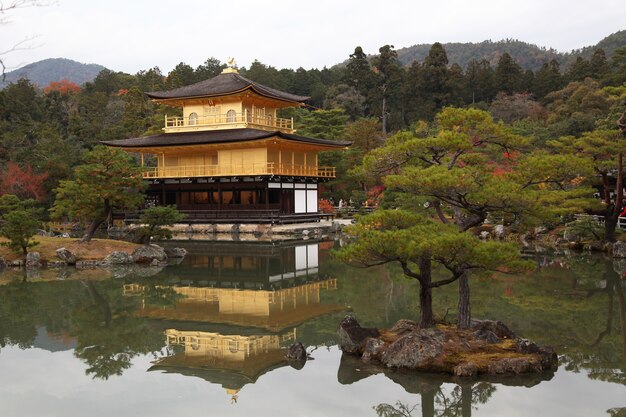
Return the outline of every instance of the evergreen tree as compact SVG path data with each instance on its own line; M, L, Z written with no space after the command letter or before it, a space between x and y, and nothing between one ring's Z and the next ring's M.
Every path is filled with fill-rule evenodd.
M400 105L401 107L401 88L403 81L403 71L397 56L397 52L393 49L393 45L386 45L378 49L380 54L373 58L372 63L374 67L376 86L373 96L375 100L373 104L376 110L376 114L380 115L382 131L385 135L390 125L389 121L395 122L396 127L400 124L402 119Z
M7 194L0 196L0 235L8 240L0 244L6 246L16 253L20 253L26 256L29 248L36 246L38 243L31 240L31 239L41 227L40 216L41 218L41 210L35 206L35 201L31 199L21 200L15 195Z
M367 97L374 85L374 75L367 56L363 51L361 47L357 46L352 54L350 54L346 69L342 78L344 83L355 88L363 97Z
M532 91L536 99L539 100L543 99L547 94L553 91L556 91L562 88L562 76L560 72L559 65L556 60L553 60L548 63L544 63L541 68L536 74L532 87Z
M499 60L495 70L495 87L498 92L504 92L510 95L520 91L522 82L522 72L521 68L509 54L505 52Z
M204 63L197 67L194 74L195 82L203 81L214 77L220 74L225 67L226 69L226 64L222 64L219 60L213 57L209 57Z
M470 103L483 102L489 102L494 98L496 93L494 83L494 71L488 60L484 59L480 61L474 60L470 61L466 70L465 78L467 87L466 102Z
M611 60L611 72L606 75L605 80L608 85L618 86L626 83L626 45L614 51L613 56Z
M460 75L457 67L454 81L448 67L448 59L445 50L441 44L437 42L432 45L427 56L422 65L414 63L411 67L407 76L408 90L409 95L408 100L408 115L416 114L422 120L428 120L432 118L438 110L447 105L453 104L454 98L461 95L460 87L462 82L462 72Z
M159 67L154 67L146 71L144 70L140 71L136 74L137 86L142 92L149 92L160 91L165 88L164 77Z
M84 164L74 168L74 180L62 180L56 191L56 199L50 214L55 218L66 216L90 223L81 242L89 242L98 228L104 221L110 221L113 209L127 210L136 208L143 200L143 196L140 192L145 185L141 176L141 171L134 163L131 156L123 150L100 145L85 154Z
M591 63L583 57L579 56L570 66L566 72L565 77L569 82L574 81L583 81L585 78L593 76Z
M605 52L602 48L597 48L594 52L590 61L591 72L591 76L595 79L600 80L604 79L609 72L610 71L607 58Z
M180 87L192 84L196 82L196 77L193 68L187 64L181 62L171 71L168 74L166 84L166 89L171 89Z

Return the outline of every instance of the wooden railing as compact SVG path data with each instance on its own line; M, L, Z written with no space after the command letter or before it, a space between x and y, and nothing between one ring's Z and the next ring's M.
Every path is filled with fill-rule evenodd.
M232 209L225 205L222 210L179 210L186 217L179 222L184 224L201 223L266 223L275 224L292 223L315 222L325 219L331 219L332 215L321 213L281 213L280 210L274 209L267 210L263 209L248 210L236 209ZM132 212L116 213L114 217L124 221L127 224L137 224L141 222L141 211Z
M605 220L604 216L599 215L579 214L578 214L574 216L577 220L580 219L592 219L594 220L599 224L604 226ZM621 229L626 229L626 217L622 216L621 216L619 217L618 218L617 227Z
M273 128L278 130L293 131L294 128L293 119L276 118L268 115L262 116L252 114L246 110L242 113L222 114L182 117L171 117L165 116L165 131L185 131L200 130L212 128L219 129L221 128L244 127Z
M280 164L271 162L269 163L259 163L220 165L200 165L157 167L146 169L144 167L143 178L147 179L168 178L184 178L205 177L228 176L271 175L286 175L316 177L329 178L335 178L336 174L336 167L321 167L292 164Z

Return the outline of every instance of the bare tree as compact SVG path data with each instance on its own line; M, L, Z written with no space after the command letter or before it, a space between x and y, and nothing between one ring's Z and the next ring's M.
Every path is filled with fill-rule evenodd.
M0 0L0 26L8 24L10 21L10 12L23 8L47 6L53 4L51 2L36 0L10 0L8 3ZM5 59L6 55L16 51L33 48L33 44L31 43L37 36L32 36L21 40L4 50L0 50L0 74L3 82L5 79L5 73L7 69Z

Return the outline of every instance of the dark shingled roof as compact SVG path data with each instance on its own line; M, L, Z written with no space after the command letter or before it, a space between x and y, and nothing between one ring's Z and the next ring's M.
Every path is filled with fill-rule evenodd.
M264 139L276 136L285 139L297 142L336 147L341 147L350 146L352 142L310 138L286 133L278 131L267 131L255 129L241 128L237 129L216 130L192 132L166 133L156 135L118 140L104 141L100 142L109 146L128 148L171 146L226 143L239 142Z
M204 81L163 92L146 92L147 96L154 99L169 99L199 97L206 97L221 96L241 91L249 88L263 96L293 102L303 102L310 97L300 96L280 91L263 85L250 80L236 73L222 73L222 74Z

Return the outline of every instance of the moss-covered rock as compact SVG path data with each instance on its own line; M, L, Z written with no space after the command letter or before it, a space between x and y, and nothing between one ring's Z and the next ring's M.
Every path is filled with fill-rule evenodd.
M486 320L474 320L469 330L460 330L453 326L438 324L435 328L421 329L413 322L403 319L387 330L363 329L354 318L348 316L339 324L340 347L344 353L360 357L365 362L378 362L386 367L445 373L457 376L472 376L480 374L494 375L535 373L556 370L558 362L557 355L551 348L538 345L531 341L517 336L501 322Z

